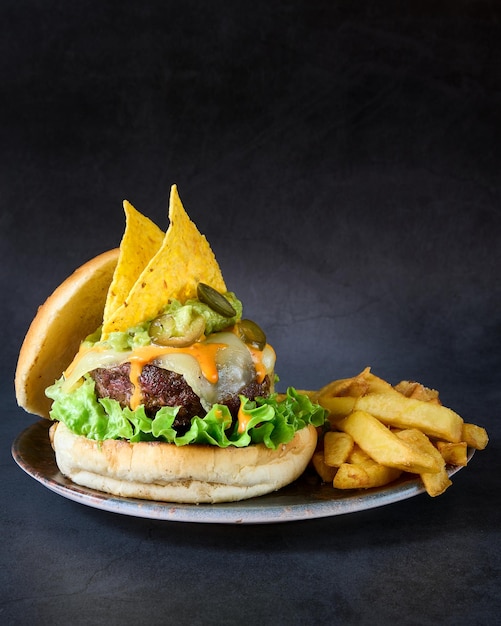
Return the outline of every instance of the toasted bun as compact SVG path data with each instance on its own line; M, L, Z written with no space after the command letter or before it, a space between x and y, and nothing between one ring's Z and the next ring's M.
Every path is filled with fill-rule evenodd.
M316 429L310 425L298 431L291 442L282 445L276 450L269 449L262 444L239 448L232 447L222 448L206 445L177 446L173 444L154 442L131 443L121 440L107 440L100 443L74 434L61 422L51 427L51 440L60 472L77 484L119 496L182 503L211 503L236 501L270 493L292 482L303 473L315 449L317 438Z
M292 482L302 474L313 454L317 440L316 429L311 425L298 431L292 441L272 451L261 444L243 448L200 445L179 446L160 442L131 443L124 440L108 440L97 442L72 433L63 423L55 423L50 430L51 441L60 472L77 484L119 496L183 503L210 503L236 501L270 493ZM39 309L24 340L19 356L15 378L16 397L19 405L29 412L48 418L51 402L45 395L45 389L61 376L74 357L82 340L102 323L103 311L119 253L117 249L97 256L79 268L59 286Z
M82 340L102 323L103 312L108 290L118 258L119 250L113 249L92 259L80 267L60 285L39 309L26 335L19 355L15 378L16 399L19 405L29 412L44 417L49 417L51 402L45 395L45 389L59 378L74 357Z

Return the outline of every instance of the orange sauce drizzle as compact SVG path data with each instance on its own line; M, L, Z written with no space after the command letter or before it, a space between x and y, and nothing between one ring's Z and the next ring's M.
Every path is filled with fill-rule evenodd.
M242 402L238 411L237 417L238 423L238 431L237 429L238 434L244 433L246 429L251 418L251 416L243 410Z
M218 349L225 347L225 344L216 343L204 344L199 342L184 348L151 345L138 348L126 358L131 364L129 377L134 389L130 402L131 409L134 410L141 402L141 393L138 380L144 365L165 354L187 354L192 356L198 361L203 375L211 383L216 383L218 379L218 373L216 365L215 358Z
M263 352L249 345L246 345L250 352L256 372L257 382L262 383L267 373L266 369L263 363ZM272 347L268 345L268 349Z

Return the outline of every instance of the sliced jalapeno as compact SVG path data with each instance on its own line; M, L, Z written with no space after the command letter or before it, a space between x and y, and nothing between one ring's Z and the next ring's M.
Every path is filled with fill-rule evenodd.
M204 283L198 283L197 290L197 295L199 300L207 305L222 316L228 318L234 317L237 313L231 303L221 294L213 288Z
M244 342L262 351L266 345L267 341L265 333L258 324L251 320L247 319L242 319L236 324L237 334Z
M183 334L179 335L176 331L176 324L172 315L167 314L163 314L153 320L150 325L149 334L154 343L164 346L181 347L189 346L198 340L203 334L205 330L205 319L200 315L196 315L191 321L189 325L185 328Z

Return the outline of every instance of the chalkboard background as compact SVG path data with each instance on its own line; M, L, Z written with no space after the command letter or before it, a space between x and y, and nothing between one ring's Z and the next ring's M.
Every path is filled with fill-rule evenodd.
M50 496L15 467L9 457L12 438L34 419L15 406L13 379L19 347L38 306L67 275L92 256L118 245L124 228L122 201L126 199L165 229L170 186L175 182L187 211L212 245L227 283L243 301L245 314L260 323L277 352L281 387L317 388L334 378L354 375L367 366L393 383L410 378L440 390L443 402L490 431L491 444L463 474L471 497L484 477L492 486L468 508L471 520L491 520L473 533L497 532L493 476L499 476L501 329L501 12L498 2L353 2L349 1L211 2L182 1L26 2L2 1L0 9L0 282L2 322L2 375L4 484L21 483L41 506ZM117 548L121 542L101 519L73 507L72 530L79 536L83 516ZM427 623L448 623L444 610L470 596L458 587L447 601L436 598ZM463 557L449 544L447 555L457 566L443 575L462 571ZM262 571L247 561L248 589L255 588ZM445 501L463 508L465 495L459 486ZM21 514L17 508L6 515L4 528L14 528ZM201 600L219 617L214 594L201 593ZM359 577L365 564L353 556L348 568ZM493 585L493 570L484 570L478 585ZM353 536L353 551L368 531L369 522ZM246 536L259 554L259 535L255 530ZM489 501L493 509L477 517L473 510ZM49 527L55 509L37 512ZM294 624L293 614L279 601L280 614ZM470 604L471 623L486 623ZM69 504L51 495L62 516ZM413 582L402 596L407 604L417 585ZM393 523L383 512L379 530ZM385 599L383 612L388 617L394 604ZM472 543L468 564L479 560ZM290 547L302 552L301 534ZM462 530L456 527L455 546L459 547ZM17 501L20 486L8 499ZM318 609L317 624L327 615ZM288 571L274 571L286 581ZM20 546L9 561L19 560ZM143 526L132 531L144 538ZM290 580L285 593L294 597ZM319 587L329 596L326 580Z

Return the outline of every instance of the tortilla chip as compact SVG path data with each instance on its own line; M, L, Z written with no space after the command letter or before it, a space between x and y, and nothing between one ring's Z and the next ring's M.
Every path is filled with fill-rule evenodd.
M149 219L136 210L129 202L125 200L123 206L126 218L126 228L120 246L120 253L119 258L108 293L103 316L103 334L107 334L110 330L110 322L117 310L125 303L130 292L143 270L162 245L164 238L164 232Z
M115 331L122 332L138 324L156 317L169 302L175 299L183 303L188 299L197 297L197 284L202 281L222 293L227 291L220 268L205 236L200 233L185 211L178 194L177 188L174 184L171 189L169 212L170 225L160 248L145 268L135 283L125 301L114 313L107 322L106 333Z

